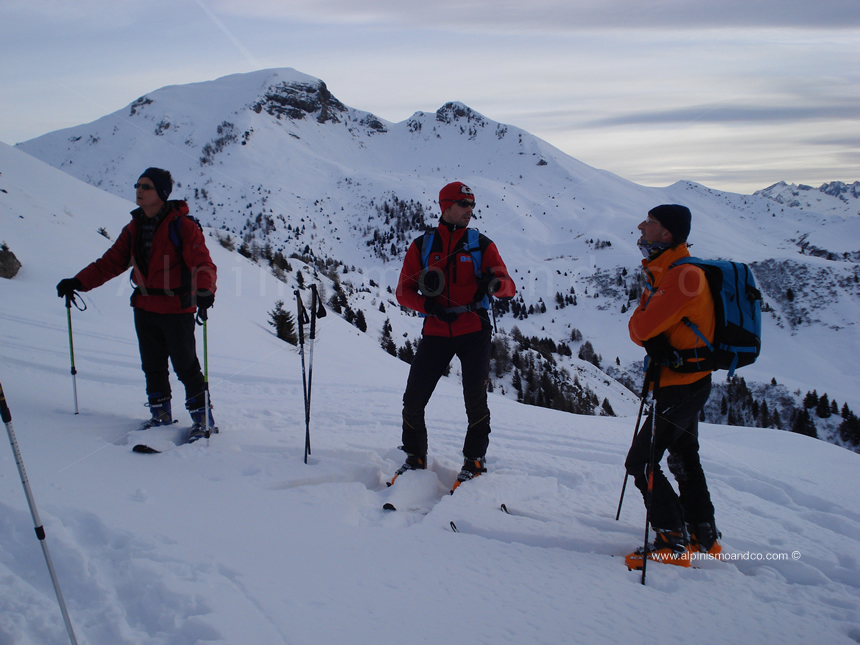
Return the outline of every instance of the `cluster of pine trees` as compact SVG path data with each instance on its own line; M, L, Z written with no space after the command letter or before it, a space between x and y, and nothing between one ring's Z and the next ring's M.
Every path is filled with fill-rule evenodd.
M860 449L860 420L845 402L841 407L825 393L820 396L816 390L806 393L799 405L796 398L800 395L799 391L793 396L774 379L768 384L756 384L753 388L749 388L743 377L735 376L727 383L714 383L711 397L700 416L700 420L718 424L781 429L817 438L827 438L821 436L819 430L824 421L833 417L841 417L837 433L847 447Z
M519 295L514 298L494 301L495 312L497 317L501 317L509 313L517 320L524 320L530 316L539 313L546 313L547 308L541 297L536 304L526 305L521 295Z
M515 326L510 335L516 346L508 355L506 344L497 350L494 360L497 376L501 365L511 365L511 384L517 392L517 400L522 403L579 414L591 415L598 412L614 416L611 406L605 399L601 408L599 399L588 387L581 384L577 376L572 376L566 369L558 367L554 354L561 356L572 356L572 349L565 343L557 344L550 338L524 337Z
M828 419L839 415L842 420L838 427L839 436L847 447L860 448L860 420L855 413L851 410L846 402L840 408L835 400L831 400L826 392L819 396L816 390L807 393L803 400L803 413L812 420L812 410L819 419Z
M421 231L427 229L426 212L421 204L413 200L407 201L392 195L392 198L375 207L377 219L381 220L381 224L373 224L371 237L371 226L367 226L366 235L371 238L366 242L375 255L386 262L401 256L401 250Z

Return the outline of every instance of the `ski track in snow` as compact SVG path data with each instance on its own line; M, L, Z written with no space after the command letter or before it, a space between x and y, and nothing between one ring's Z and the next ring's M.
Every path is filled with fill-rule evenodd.
M128 445L111 445L70 470L80 478L85 470L127 471L130 480L151 480L125 497L124 505L148 508L145 517L159 522L140 535L140 520L121 530L108 513L47 504L43 519L76 624L91 643L166 643L237 642L229 627L253 625L254 642L371 642L390 630L379 625L390 612L446 617L445 624L464 626L476 611L488 642L563 642L562 634L576 634L577 641L616 642L643 629L665 629L666 609L644 623L625 614L641 614L643 607L698 594L719 605L718 615L755 609L755 628L748 618L721 627L721 642L810 642L820 636L822 619L832 626L825 640L855 637L860 597L857 552L858 514L835 500L803 489L785 477L730 459L721 449L703 449L727 552L767 553L798 549L801 561L704 563L695 571L652 565L646 590L638 588L638 574L626 571L620 558L641 541L643 509L631 480L620 522L613 521L630 419L599 421L535 412L541 419L524 428L528 415L513 416L514 404L498 404L488 473L462 486L453 496L446 493L457 473L461 425L435 418L429 471L405 474L390 490L385 484L403 455L393 447L399 431L393 413L382 423L358 410L367 391L326 386L321 378L317 385L310 465L302 465L300 391L286 398L279 410L256 411L239 405L251 387L220 392L218 409L227 430L205 446L191 445L161 456L130 455ZM3 539L4 613L19 617L5 628L8 642L62 642L62 625L51 602L52 589L44 577L27 516L16 497L14 506L4 505L0 529ZM188 497L164 508L166 491L200 484L207 492L193 516L220 515L223 499L232 515L237 501L254 498L253 507L230 529L209 517L198 530L204 535L215 530L215 539L189 550L189 535L173 536L170 528L183 516ZM671 629L667 641L683 643L694 623L713 624L714 608L706 601L684 605L683 628ZM357 587L374 598L363 605L389 604L383 614L360 618L350 609L339 628L326 618L345 601L357 602ZM380 508L399 488L420 498L416 507L389 513ZM447 597L467 584L472 611L454 611ZM414 643L456 637L455 630L438 625ZM457 402L456 384L440 385L441 408ZM326 583L303 584L321 577L339 581L339 592ZM266 540L241 541L257 530L271 533ZM446 526L453 520L462 534L454 536ZM289 580L302 580L293 592ZM292 554L279 552L285 542Z

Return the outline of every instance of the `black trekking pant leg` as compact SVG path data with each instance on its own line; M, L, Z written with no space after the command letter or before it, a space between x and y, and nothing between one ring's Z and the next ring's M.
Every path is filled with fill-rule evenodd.
M699 453L698 428L698 413L692 420L686 431L680 435L669 449L667 464L678 484L679 499L685 523L695 524L713 522L715 513L708 488L705 474L701 465ZM701 398L703 407L710 390L710 383L707 383L707 393L700 390L692 395Z
M713 508L698 455L698 415L710 395L711 380L708 376L692 384L662 387L658 390L656 400L655 462L650 518L652 527L671 529L679 528L692 517L708 514L713 518ZM653 411L635 438L624 464L647 504L648 472L652 425L655 414ZM668 462L670 470L676 477L681 463L689 472L689 477L681 477L686 480L678 485L684 499L679 498L659 465L667 450L671 454Z
M169 359L178 378L185 388L186 408L193 409L203 407L206 386L196 351L194 314L159 314L135 308L135 325L138 337L142 368L145 375L148 394L156 392L169 395L170 391L168 364Z
M405 452L412 454L426 456L428 447L425 421L425 409L439 380L444 373L455 353L455 339L446 337L430 336L422 336L411 365L406 387L403 397L402 426L402 445Z
M160 395L170 397L171 391L168 367L169 353L166 340L157 321L152 319L153 314L138 308L134 308L134 316L135 328L138 340L142 371L145 373L146 391L148 396Z
M463 453L467 459L476 459L485 456L489 442L490 426L490 413L488 405L487 384L489 378L492 332L490 328L456 338L459 342L457 352L461 365L463 393L468 422L468 426L464 442Z

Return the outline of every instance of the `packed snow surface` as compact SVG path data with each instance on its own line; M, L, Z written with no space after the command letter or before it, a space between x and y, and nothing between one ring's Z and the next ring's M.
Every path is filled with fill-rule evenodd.
M147 433L133 430L148 415L125 276L85 295L87 311L71 310L80 414L74 414L67 314L53 287L105 251L110 242L96 232L102 225L118 231L134 204L97 190L18 152L3 148L2 236L24 265L16 278L0 281L0 372L20 449L79 643L92 645L370 643L847 643L860 641L860 456L834 445L782 431L702 425L702 453L727 557L724 561L699 561L694 569L651 564L644 588L638 572L627 572L622 557L642 543L645 511L637 490L630 484L619 521L614 519L635 418L582 417L523 405L491 394L493 423L487 473L448 495L459 466L466 419L457 377L442 380L428 408L430 469L406 475L390 490L385 485L400 464L400 404L408 366L382 351L377 341L332 314L321 321L314 350L310 460L303 464L305 430L300 352L275 337L266 316L278 296L294 307L293 288L210 239L210 250L219 269L219 288L207 329L209 377L219 435L160 455L135 454L130 448ZM0 643L22 645L68 642L11 449L0 450ZM174 380L174 409L184 425L180 384ZM203 356L203 328L199 328L198 351ZM383 511L389 500L402 510Z

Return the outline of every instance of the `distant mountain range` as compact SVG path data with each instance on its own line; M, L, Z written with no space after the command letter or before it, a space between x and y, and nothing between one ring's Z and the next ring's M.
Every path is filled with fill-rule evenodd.
M846 210L852 214L860 214L860 180L850 184L838 181L822 184L818 189L802 184L798 185L779 182L765 189L756 191L755 195L762 195L780 204L784 204L793 208L800 208L817 212L842 212ZM836 198L838 203L832 200L827 198Z
M146 166L169 168L178 182L172 197L185 199L204 224L219 230L224 244L285 272L279 258L306 265L342 285L349 311L361 313L370 334L380 335L387 320L396 346L417 340L421 322L397 307L391 294L407 244L438 217L437 192L447 181L462 180L475 189L478 205L475 225L495 241L520 287L515 306L499 316L500 337L537 354L545 370L550 356L557 380L581 381L597 401L592 411L601 412L603 399L618 414L636 408L634 395L642 353L626 336L628 310L640 291L636 225L659 203L684 203L693 211L693 254L750 262L766 297L764 352L758 363L739 372L758 402L783 410L782 427L790 426L808 390L860 409L860 377L854 361L860 353L860 183L831 182L818 189L779 183L750 195L721 192L684 180L663 188L645 187L580 162L520 128L498 123L455 101L395 124L341 103L322 81L288 68L227 76L213 81L162 88L142 96L127 107L91 123L61 130L17 145L18 149L114 195L133 199L132 184ZM712 396L709 421L756 423L749 400L744 419L719 410L728 388ZM528 401L528 395L514 386L515 372L501 370L494 387ZM839 443L836 420L815 419L819 436ZM594 370L594 356L578 357L587 342L603 371ZM572 356L557 352L560 343L572 347ZM541 339L551 340L557 348L534 346Z

